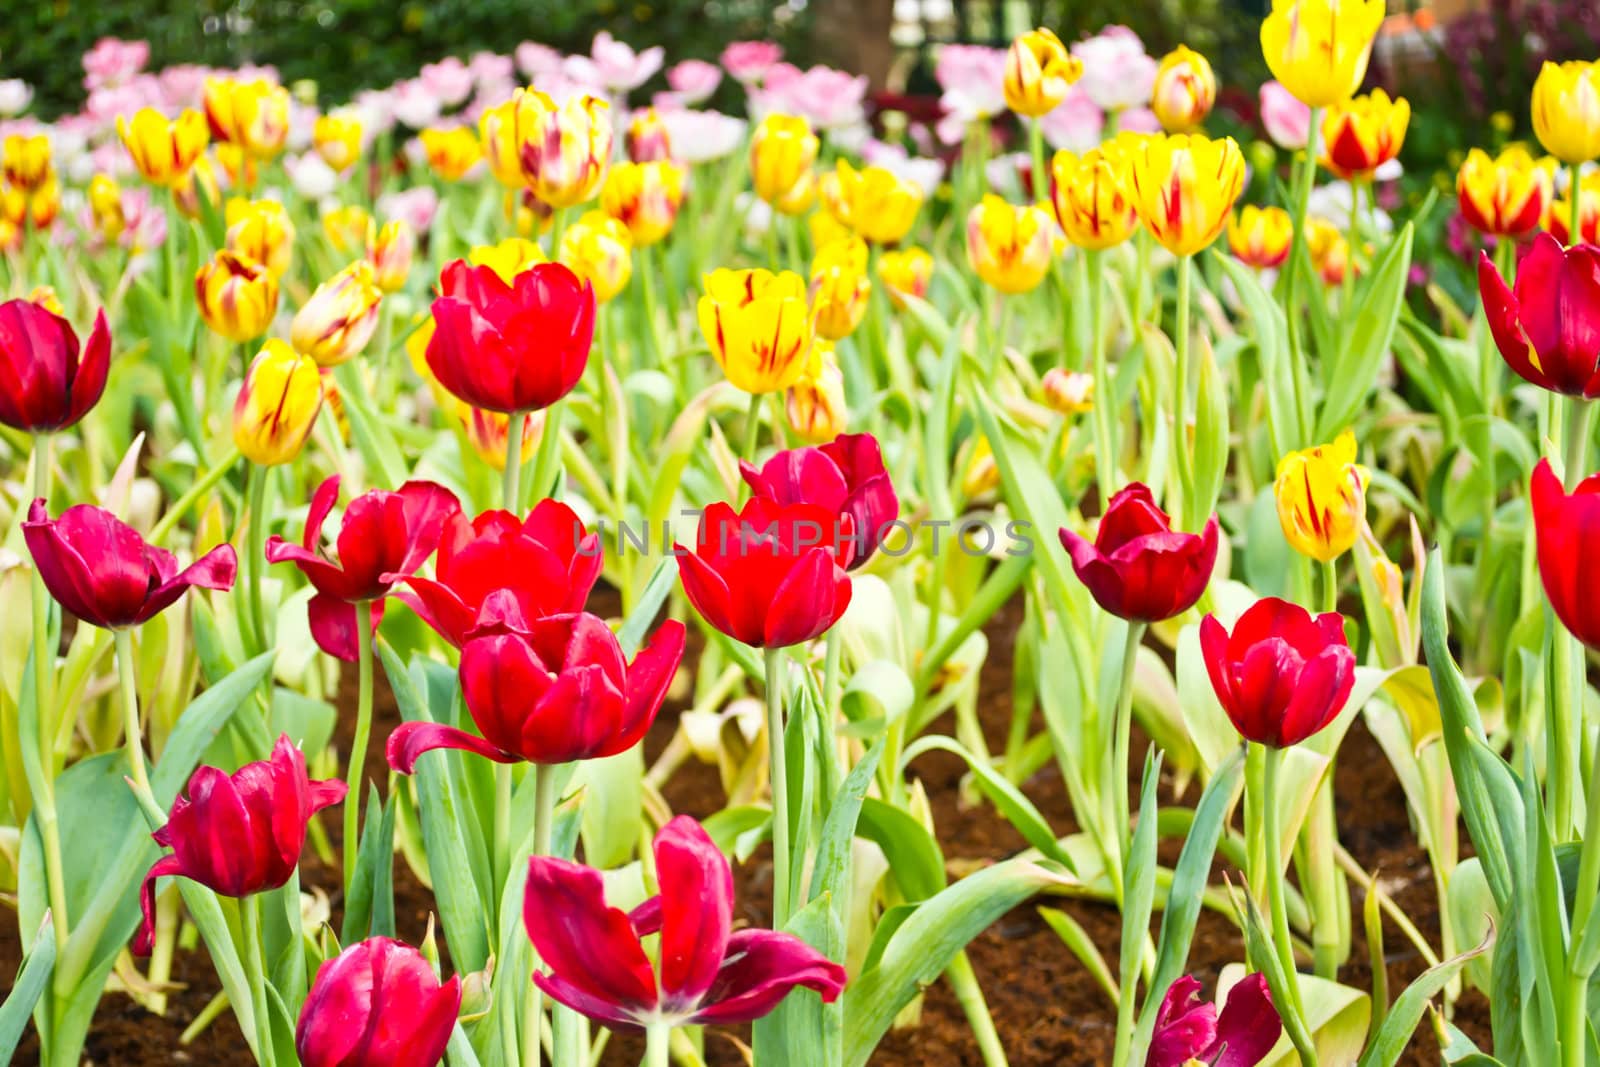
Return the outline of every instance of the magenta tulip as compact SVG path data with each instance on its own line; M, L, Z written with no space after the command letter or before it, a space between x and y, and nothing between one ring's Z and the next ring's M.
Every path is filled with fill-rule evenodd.
M740 461L741 474L755 495L780 505L811 504L851 518L854 530L854 556L849 569L861 567L877 549L899 516L899 501L884 465L879 443L872 434L841 435L827 445L780 451L758 469L748 462Z
M356 943L321 965L301 1010L295 1036L296 1051L303 1067L431 1067L442 1059L457 1018L462 997L461 980L455 975L442 985L425 958L411 946L382 936Z
M98 402L106 385L110 355L110 337L104 310L98 313L86 345L80 350L79 338L68 321L37 302L17 299L0 304L0 423L30 433L49 433L74 425Z
M1191 608L1205 590L1214 567L1218 542L1218 524L1213 515L1199 535L1172 530L1170 517L1155 504L1148 486L1135 482L1114 495L1102 515L1094 543L1069 530L1060 529L1060 539L1070 556L1077 576L1104 611L1129 621L1158 622L1175 616Z
M1160 1006L1145 1067L1179 1067L1198 1062L1214 1067L1257 1067L1278 1041L1283 1025L1270 997L1265 977L1258 973L1246 976L1230 989L1220 1016L1212 1003L1196 1003L1201 983L1187 975L1174 980Z
M1237 730L1247 740L1281 748L1294 745L1325 728L1339 714L1353 689L1356 659L1344 636L1342 616L1333 611L1313 618L1302 606L1275 598L1263 598L1241 614L1230 634L1211 613L1201 621L1199 637L1203 656L1217 697Z
M1486 254L1480 253L1479 276L1480 293L1486 316L1498 348L1511 369L1526 380L1547 390L1572 396L1600 397L1600 246L1582 245L1566 248L1548 233L1540 233L1519 266L1513 289L1508 286Z

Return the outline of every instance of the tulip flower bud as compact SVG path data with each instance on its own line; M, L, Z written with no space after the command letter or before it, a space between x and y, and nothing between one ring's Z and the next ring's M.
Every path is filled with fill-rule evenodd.
M317 117L313 129L313 146L324 162L336 172L344 172L358 161L362 153L363 135L362 123L357 115L348 111L337 111Z
M55 174L49 138L43 133L30 135L13 133L6 136L3 143L3 170L6 183L25 193L33 193L52 180Z
M351 252L365 248L373 227L373 221L369 213L361 206L352 204L334 208L323 213L321 217L323 232L333 249L338 252Z
M1050 268L1053 252L1052 243L1054 227L1048 213L1036 206L1013 206L991 192L968 214L966 232L968 263L983 281L1003 293L1016 294L1030 291L1040 283Z
M1000 473L987 437L980 436L974 439L963 468L961 488L963 495L969 499L980 498L1000 487Z
M1498 236L1520 236L1538 227L1551 200L1552 184L1549 168L1539 164L1522 145L1511 145L1494 158L1478 148L1471 149L1458 171L1456 185L1459 208L1467 222L1482 233ZM1551 221L1566 225L1571 212L1551 209ZM1563 233L1556 233L1557 238L1565 243L1568 237Z
M525 238L513 237L504 239L493 245L476 246L470 250L466 261L474 266L488 266L508 285L512 285L518 275L538 264L548 261L540 245Z
M276 201L235 198L228 201L225 216L227 226L226 247L241 256L265 266L274 278L281 279L290 267L295 231L284 205Z
M836 173L845 221L862 237L876 244L890 244L902 240L913 226L923 199L922 191L918 186L883 167L873 165L858 171L842 158L837 163Z
M447 182L458 182L483 159L484 152L472 127L460 126L448 129L426 128L417 135L426 155L429 166L440 179Z
M1396 157L1403 144L1410 117L1410 104L1405 98L1392 99L1381 89L1376 89L1370 94L1331 106L1325 114L1322 122L1323 166L1344 180L1370 182L1378 168Z
M202 157L209 139L209 132L203 114L187 108L170 122L160 111L147 107L136 112L131 121L119 114L117 121L118 135L137 169L146 180L158 185L175 188L183 182L198 159Z
M654 106L633 112L630 119L625 138L626 151L630 161L636 164L654 162L671 161L673 157L669 130L660 112Z
M885 251L880 256L878 266L878 278L884 285L893 307L903 310L906 305L902 297L908 295L921 299L925 299L935 266L932 256L922 248L910 247Z
M295 315L290 328L291 340L298 351L309 356L324 368L336 366L358 354L368 342L377 326L382 293L376 282L372 263L363 259L353 262L318 287Z
M104 174L97 174L91 179L87 192L87 200L94 226L101 238L108 243L115 242L126 228L126 218L123 210L121 191L114 179Z
M202 154L184 175L175 178L172 188L174 203L180 213L187 219L199 219L201 215L201 197L213 205L221 203L221 189L214 165Z
M1130 157L1131 192L1142 220L1157 241L1176 256L1192 255L1208 247L1224 230L1243 187L1245 165L1241 151L1232 137L1214 141L1200 135L1179 134L1149 137Z
M1274 488L1278 513L1285 538L1294 549L1311 558L1327 563L1351 548L1365 523L1365 491L1371 476L1366 467L1355 463L1357 448L1354 433L1347 429L1331 444L1288 453L1279 461Z
M1277 206L1260 207L1250 204L1244 206L1237 215L1229 219L1227 233L1229 247L1232 254L1242 262L1257 270L1276 269L1287 260L1292 245L1293 233L1293 222L1287 211Z
M813 345L811 357L804 372L785 393L785 416L790 428L807 443L819 444L831 441L847 428L848 408L844 388L844 379L830 344L820 340Z
M1120 153L1108 147L1089 151L1080 156L1065 150L1058 151L1051 160L1051 204L1055 217L1068 241L1080 248L1102 250L1125 241L1137 226L1138 216L1130 193L1126 162Z
M298 456L316 421L323 398L322 374L314 361L297 353L285 342L275 338L268 340L249 368L234 405L233 434L236 446L253 464L268 466L290 462Z
M1261 25L1260 38L1264 57L1274 77L1298 100L1310 107L1324 107L1348 100L1363 83L1369 62L1372 45L1386 12L1386 0L1272 0L1272 9Z
M1600 63L1576 61L1560 63L1545 61L1533 88L1531 109L1534 129L1540 142L1551 155L1568 164L1584 163L1600 156Z
M774 392L787 388L802 374L814 332L803 278L791 272L773 273L764 269L748 270L719 269L704 277L705 292L698 304L698 321L710 350L732 384L751 394Z
M517 90L514 113L517 151L524 183L542 200L556 208L572 207L595 197L611 156L613 136L610 106L605 100L586 94L573 95L560 104L538 90Z
M603 210L626 225L634 245L642 247L657 243L670 234L683 198L684 170L668 160L642 163L624 162L612 166L601 189L600 203Z
M266 266L227 250L221 250L197 271L195 281L196 297L201 316L209 328L229 340L242 343L259 337L267 331L277 310L279 290L277 281Z
M400 219L387 222L367 244L367 258L373 267L375 281L379 289L386 293L395 292L403 288L414 257L416 242L414 231L406 221Z
M455 416L461 424L468 441L481 460L497 471L504 471L511 417L506 414L473 407L465 402L452 398ZM523 426L520 451L522 461L527 463L532 457L542 434L545 413L539 411L522 420Z
M1006 54L1003 81L1005 105L1022 117L1037 118L1051 111L1065 99L1070 88L1083 74L1083 63L1070 53L1057 36L1049 29L1039 28L1024 33L1014 40Z
M255 160L271 159L281 151L286 141L289 127L289 95L287 89L261 79L244 81L228 78L208 77L204 87L204 109L213 138L233 145L248 158Z
M774 113L763 118L752 135L750 146L750 165L754 190L758 197L770 204L778 204L810 173L820 147L819 141L806 118Z
M627 227L623 223L601 211L584 212L577 222L567 227L562 236L560 258L577 276L592 285L596 300L605 304L627 286L632 274L631 241Z
M1202 125L1214 106L1217 90L1217 83L1213 69L1204 56L1181 45L1163 58L1156 74L1152 89L1151 108L1164 129L1170 133L1188 132Z
M1216 559L1219 530L1215 515L1208 519L1200 535L1172 530L1170 517L1156 505L1148 486L1135 482L1113 496L1101 516L1094 543L1065 528L1058 532L1078 577L1099 605L1108 613L1130 621L1159 622L1186 612L1201 596L1209 582Z
M1312 736L1334 721L1351 694L1355 677L1355 657L1345 638L1343 617L1334 611L1313 618L1303 607L1272 597L1258 601L1242 614L1230 635L1213 613L1201 620L1200 639L1204 661L1217 697L1235 727L1246 740L1278 748L1290 747Z
M1094 403L1094 380L1092 375L1079 372L1069 372L1057 367L1047 371L1041 382L1043 398L1047 406L1059 414L1069 416L1085 413L1092 410Z
M1314 269L1325 285L1338 286L1342 284L1346 273L1350 268L1350 251L1347 239L1334 224L1325 219L1313 217L1307 220L1307 247Z
M373 937L347 947L339 956L322 964L302 1006L295 1035L295 1050L302 1067L392 1067L397 1064L435 1064L443 1058L462 1002L461 978L454 975L442 986L426 959L412 947L386 937Z
M0 423L29 434L50 433L76 424L98 402L104 390L109 367L111 341L104 311L97 313L94 327L81 351L77 334L62 314L53 292L36 293L33 300L10 300L0 305Z
M868 253L866 243L857 237L850 237L820 249L812 264L809 290L817 335L828 340L836 341L851 334L864 318L871 292L871 283L867 275Z

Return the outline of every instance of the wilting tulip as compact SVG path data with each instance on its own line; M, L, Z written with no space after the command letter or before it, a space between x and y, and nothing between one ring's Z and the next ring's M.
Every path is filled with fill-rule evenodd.
M481 460L496 471L503 471L507 457L511 416L474 407L458 399L450 398L456 417L461 424L469 444ZM523 420L520 453L521 463L527 463L532 459L543 430L544 412L535 412Z
M167 823L152 835L157 844L174 849L151 867L141 884L142 923L132 945L136 955L148 955L153 940L156 879L165 876L184 876L226 897L241 898L283 886L297 867L311 815L344 799L347 786L342 782L309 780L303 753L285 736L279 737L269 760L247 763L231 776L213 766L201 766L190 776L185 793L174 801Z
M786 647L813 639L828 630L841 617L851 598L851 582L845 569L853 562L857 537L850 517L821 506L806 504L781 506L756 497L736 513L727 503L713 503L701 514L695 551L676 546L684 592L706 622L721 632L756 648Z
M3 163L4 178L8 184L25 193L33 193L52 180L55 174L50 141L45 134L29 134L12 133L5 136L0 159Z
M1594 245L1600 242L1600 169L1582 175L1579 181L1580 209L1577 239L1571 237L1572 187L1568 181L1565 196L1559 199L1551 199L1544 211L1543 228L1563 245L1581 243Z
M1081 156L1065 150L1057 151L1051 161L1051 203L1056 219L1068 241L1080 248L1102 250L1123 242L1132 234L1138 223L1138 215L1130 193L1126 167L1119 153L1094 148Z
M836 168L843 221L862 237L875 244L891 244L904 238L914 224L923 199L921 188L882 166L871 166L858 170L841 157Z
M712 354L732 385L752 394L780 391L792 384L804 370L813 332L804 279L789 271L774 274L764 269L742 270L719 269L704 277L705 292L698 304L698 322Z
M603 210L626 225L634 245L643 247L657 243L671 232L683 198L685 173L682 168L669 161L652 161L643 163L623 162L612 166L602 187L600 201Z
M289 130L289 95L287 89L261 79L249 81L213 77L206 79L204 90L205 113L213 138L231 144L253 159L271 159L283 149Z
M404 219L396 219L386 223L367 244L367 260L373 268L373 281L383 293L395 292L403 288L411 267L416 247L415 231Z
M223 543L181 572L173 553L146 543L139 533L105 509L88 505L73 506L51 521L44 499L35 499L23 524L24 537L42 582L56 601L79 620L110 630L138 626L170 606L191 587L224 590L231 589L237 569L233 546Z
M1351 548L1365 523L1365 491L1371 477L1368 468L1356 463L1357 446L1353 431L1345 430L1333 443L1288 453L1279 461L1274 487L1277 510L1285 538L1294 549L1311 558L1327 563Z
M382 291L377 285L372 261L361 259L350 264L319 286L294 316L290 330L291 341L297 350L313 358L322 367L331 369L360 353L370 339L378 323Z
M561 263L543 263L532 267L507 284L489 267L472 267L460 260L447 265L442 276L443 295L431 305L436 329L427 349L427 363L442 387L473 406L508 414L544 409L568 394L583 377L593 339L596 300L593 287Z
M290 462L297 457L311 432L321 408L323 389L321 372L314 361L297 353L285 342L274 338L268 340L249 368L235 403L233 415L233 435L236 446L253 463L266 467Z
M1041 383L1041 391L1046 405L1059 414L1067 416L1082 414L1094 409L1094 380L1091 374L1066 371L1056 366L1045 373Z
M626 663L616 637L602 619L582 612L527 620L516 630L474 637L463 646L459 670L463 699L481 737L444 724L415 722L400 725L390 736L386 750L391 768L409 775L424 752L442 748L469 751L499 763L530 762L549 765L612 756L635 746L650 729L681 660L685 644L684 625L669 619L630 663Z
M277 280L267 266L228 250L221 250L197 271L195 282L196 297L201 317L210 329L231 341L241 343L253 340L265 333L277 311L279 289Z
M353 204L335 207L322 213L320 222L325 236L336 252L351 252L364 249L374 225L371 215L365 208Z
M524 183L543 201L558 209L583 203L596 195L611 155L613 136L610 106L606 101L586 94L575 95L558 104L542 91L519 89L515 97L515 142Z
M316 591L308 606L311 631L321 650L347 662L357 661L358 643L367 635L359 631L356 604L371 604L370 628L375 629L382 615L383 600L396 583L411 576L437 548L445 525L460 508L455 496L441 486L425 481L408 481L397 491L372 490L352 500L345 509L335 543L337 561L319 547L322 528L338 497L340 478L336 474L322 483L312 497L301 544L295 545L274 534L266 543L265 554L270 563L290 562L300 569Z
M423 955L402 942L382 937L373 937L352 945L320 966L300 1012L295 1039L296 1052L302 1067L398 1067L405 1064L432 1065L442 1060L462 1002L461 978L455 975L442 985Z
M1162 59L1153 82L1150 106L1164 129L1171 133L1189 132L1203 124L1215 103L1217 87L1214 71L1205 56L1181 45Z
M832 440L846 428L848 415L843 376L828 342L815 342L806 370L785 392L785 416L790 429L807 442L818 444Z
M336 172L344 172L359 160L362 152L363 130L359 117L349 111L336 111L317 117L313 127L313 146L320 157Z
M806 119L801 117L774 113L763 118L752 135L750 146L750 164L753 188L759 198L773 205L787 196L795 186L810 174L821 144Z
M1155 504L1148 486L1135 482L1115 494L1102 515L1094 543L1063 527L1058 534L1071 559L1075 572L1098 604L1109 613L1129 621L1158 622L1185 612L1198 600L1210 580L1218 547L1218 525L1215 516L1208 519L1200 535L1172 530L1170 517Z
M1262 22L1260 38L1265 59L1275 78L1308 107L1323 107L1349 100L1364 80L1374 39L1386 13L1385 0L1272 0L1272 10Z
M145 107L136 112L131 120L119 115L117 121L118 134L136 168L146 180L162 186L175 187L182 183L196 162L203 154L209 140L209 132L204 116L196 110L186 109L172 120L153 108Z
M636 164L669 161L673 159L671 139L669 129L660 111L652 106L634 112L630 118L625 137L625 146L628 160Z
M1228 220L1227 233L1229 249L1237 259L1257 270L1276 269L1286 261L1292 246L1293 222L1287 211L1277 206L1259 207L1250 203Z
M1173 981L1158 1010L1145 1067L1184 1067L1195 1062L1219 1067L1256 1067L1270 1052L1282 1033L1282 1024L1270 996L1265 976L1259 972L1245 976L1230 989L1219 1017L1215 1004L1196 1004L1201 983L1185 975Z
M502 240L493 245L474 246L468 253L467 262L472 266L486 266L493 270L508 286L513 285L517 276L537 265L548 261L541 247L533 241L519 237L511 237Z
M111 341L104 311L98 312L90 334L80 353L80 340L69 322L57 311L31 300L16 299L0 304L0 423L28 433L51 433L78 423L99 400L104 391L109 367Z
M544 499L524 519L504 510L487 511L470 520L460 512L447 519L439 543L433 579L412 575L406 581L411 591L395 594L447 642L460 649L474 636L524 628L527 622L545 616L581 612L602 568L603 556L598 534L588 532L575 512L562 503Z
M1045 210L1034 205L1014 206L991 192L972 209L967 218L966 239L968 262L983 281L1003 293L1016 294L1030 291L1040 283L1049 270L1053 254L1053 223Z
M471 127L461 126L448 129L424 128L418 135L431 170L443 181L454 182L461 180L483 157L483 148Z
M860 238L852 237L838 241L819 250L813 261L809 288L817 335L828 340L839 340L853 332L865 316L871 291L871 283L867 275L868 253L866 244Z
M1524 379L1544 389L1571 396L1600 397L1600 277L1600 248L1586 244L1564 249L1554 237L1540 233L1518 271L1513 292L1486 255L1480 254L1479 287L1485 314L1500 352L1510 367Z
M899 500L884 465L878 440L871 434L842 435L826 445L780 451L759 468L741 460L740 473L755 495L779 506L814 505L850 520L856 547L849 569L860 567L874 554L899 515Z
M1065 99L1072 84L1083 75L1083 63L1073 56L1051 30L1040 28L1023 33L1012 42L1006 56L1003 81L1004 98L1007 107L1021 116L1037 118L1051 111Z
M1322 730L1339 714L1353 689L1356 659L1345 638L1343 616L1333 611L1315 617L1297 604L1275 598L1263 598L1243 612L1230 634L1212 613L1200 622L1200 647L1216 696L1237 730L1247 740L1278 748L1293 746Z
M1176 256L1192 255L1211 245L1224 230L1243 186L1246 165L1237 143L1231 137L1215 141L1199 135L1150 136L1130 157L1130 186L1141 218L1156 240Z
M888 250L880 255L878 265L878 280L884 285L893 306L901 310L906 306L903 296L909 295L920 299L925 298L931 281L935 265L932 256L919 246L902 249Z
M835 1001L846 984L846 971L792 934L752 928L733 930L734 884L728 862L701 826L688 816L676 816L656 834L653 851L660 893L629 914L608 905L601 871L553 857L531 857L523 911L525 928L546 970L535 971L532 981L555 1001L609 1027L634 1028L656 1023L724 1025L747 1022L770 1013L795 987L815 990L826 1003ZM658 963L653 966L640 939L659 933Z
M1322 120L1323 165L1340 178L1351 181L1370 182L1378 168L1396 157L1403 144L1410 117L1410 104L1405 98L1392 99L1381 89L1375 89L1372 93L1330 106Z
M619 220L601 211L588 211L563 231L559 258L582 280L593 288L596 301L603 304L615 297L626 287L632 276L632 244L627 227Z
M1555 615L1572 634L1590 648L1600 649L1600 601L1589 564L1593 543L1600 526L1600 475L1591 475L1579 483L1571 494L1567 494L1547 460L1541 460L1532 475L1530 496L1535 530L1538 562L1543 586Z
M290 267L295 231L287 212L281 203L268 199L252 200L237 198L227 202L225 217L227 225L226 247L240 256L265 266L274 278L281 279Z
M1577 61L1558 63L1545 61L1533 87L1531 106L1534 130L1541 144L1552 155L1568 164L1584 163L1600 156L1600 63Z
M1349 244L1345 235L1331 222L1323 218L1313 217L1307 219L1306 243L1314 271L1327 286L1334 287L1341 285L1347 270L1351 269Z

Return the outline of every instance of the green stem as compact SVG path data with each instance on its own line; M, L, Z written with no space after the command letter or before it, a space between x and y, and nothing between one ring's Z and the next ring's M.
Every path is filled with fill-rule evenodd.
M1148 624L1137 621L1128 621L1122 659L1111 756L1112 764L1102 787L1111 790L1116 807L1116 824L1121 856L1126 857L1130 850L1131 822L1127 785L1128 775L1128 757L1131 730L1134 682L1137 654Z
M672 1029L671 1024L663 1021L650 1023L646 1028L646 1052L643 1067L670 1067L669 1049Z
M66 947L69 929L65 880L54 786L55 767L52 657L49 645L49 594L44 585L39 567L32 567L31 589L33 664L33 691L38 747L33 756L24 756L24 768L29 771L29 784L45 854L46 878L59 959ZM41 433L34 438L33 473L33 496L48 501L50 486L50 437Z
M256 1051L263 1067L273 1067L275 1060L267 1006L266 977L263 960L259 895L252 895L239 899L238 903L247 979L252 999L255 1029Z
M953 957L944 974L965 1014L974 1040L978 1047L984 1067L1007 1067L1008 1061L976 974L966 953L962 950Z
M1550 817L1556 839L1565 842L1573 831L1576 812L1577 781L1581 775L1578 749L1583 717L1582 685L1583 653L1577 640L1551 614L1548 618L1551 660L1547 677L1547 702L1552 763L1547 771L1550 791ZM1582 479L1593 406L1582 398L1573 398L1569 403L1565 421L1564 483L1569 491Z
M762 394L751 393L745 427L745 434L739 456L750 463L754 461L759 439L759 435Z
M1365 185L1357 180L1350 183L1351 195L1351 202L1347 233L1347 262L1341 285L1340 311L1347 319L1353 315L1351 304L1357 270L1357 254L1360 247L1360 223L1362 196Z
M496 764L494 769L495 796L492 825L493 845L492 863L496 885L502 885L510 875L510 826L509 821L513 789L512 764Z
M1036 118L1028 123L1030 152L1032 169L1031 198L1033 202L1048 201L1050 196L1049 187L1049 176L1046 165L1041 120Z
M769 215L764 237L765 241L767 261L765 265L770 271L777 272L782 270L782 257L779 244L778 227L781 223L782 216L775 204L769 204Z
M361 790L371 727L373 696L373 635L371 629L371 604L361 600L354 605L358 632L358 695L357 718L347 774L347 794L344 801L344 837L343 844L344 886L348 897L355 872L358 846Z
M555 766L534 765L531 772L535 775L534 824L533 855L546 856L551 852L551 836L554 807ZM530 982L526 1003L522 1040L522 1063L527 1067L539 1067L542 1051L540 1037L542 1028L543 1002L542 990ZM558 1005L557 1012L562 1010Z
M641 280L642 312L646 321L645 338L650 346L651 359L648 365L659 369L665 361L665 347L660 336L657 318L657 301L655 289L653 247L647 246L639 250Z
M1194 481L1193 458L1188 435L1189 409L1188 389L1191 279L1192 256L1179 256L1177 267L1177 295L1175 348L1176 352L1173 425L1173 440L1181 497L1181 512L1184 517L1184 529L1193 530L1198 520L1194 513Z
M147 540L150 544L160 544L182 518L198 500L213 489L229 472L240 456L240 451L236 448L214 465L174 502L151 530Z
M502 475L502 507L514 514L520 514L522 442L529 414L523 410L509 415L505 459ZM541 438L541 452L545 442Z
M555 479L560 464L562 427L566 401L558 401L546 409L538 447L535 454L533 490L541 498L556 495Z
M1261 806L1264 847L1267 868L1265 880L1271 918L1273 944L1290 991L1292 1004L1288 1006L1303 1017L1304 1013L1287 914L1285 887L1285 875L1282 857L1278 781L1284 750L1268 745L1264 755L1263 783L1265 795Z
M1104 273L1103 252L1096 250L1084 251L1089 288L1092 367L1094 378L1094 423L1097 485L1100 499L1107 502L1120 486L1117 467L1116 416L1104 334Z
M550 259L558 262L562 261L562 244L566 227L566 208L555 208L552 213L551 230Z
M1336 560L1320 561L1319 565L1321 592L1321 604L1320 611L1326 613L1337 612L1338 584Z
M248 474L248 541L246 551L246 599L248 604L251 630L257 654L266 650L271 646L272 639L266 627L261 588L262 564L264 553L266 514L265 501L267 469L252 462Z
M787 772L784 741L783 652L782 648L767 648L765 652L765 688L769 753L769 770L772 793L772 831L774 878L773 929L784 929L790 915L790 871Z
M142 745L142 734L134 669L132 635L128 629L113 630L115 654L118 669L125 735L125 743L131 776L136 790L143 794L151 794Z
M1583 242L1581 231L1582 212L1581 207L1581 164L1571 163L1569 169L1569 181L1570 205L1568 246L1575 246Z
M1311 432L1310 393L1309 378L1301 335L1301 310L1298 305L1299 290L1303 281L1301 268L1302 256L1306 243L1310 196L1315 182L1317 143L1320 132L1321 108L1312 108L1309 117L1309 139L1296 181L1295 198L1293 214L1294 227L1285 294L1285 309L1293 375L1292 382L1300 440L1293 443L1296 447L1304 445Z

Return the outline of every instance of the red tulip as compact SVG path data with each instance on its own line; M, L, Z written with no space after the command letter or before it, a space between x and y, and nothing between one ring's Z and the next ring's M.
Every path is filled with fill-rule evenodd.
M434 482L408 481L397 491L372 490L352 500L345 510L336 543L337 562L318 547L322 527L337 498L341 479L336 474L322 483L313 495L301 544L295 545L274 534L265 545L265 556L271 563L293 561L317 591L308 607L312 633L322 651L351 663L357 659L359 636L355 604L370 602L371 628L375 629L382 615L382 599L399 580L410 576L437 548L445 522L460 509L454 495Z
M656 717L685 650L684 625L668 620L628 665L610 628L594 614L580 613L536 618L521 632L500 632L472 638L463 647L459 671L464 701L482 737L439 723L405 722L390 735L386 751L391 768L410 774L422 753L441 747L473 752L497 762L555 764L614 755L639 743Z
M459 1012L462 995L459 975L442 985L425 958L411 946L382 936L356 943L321 965L301 1010L296 1031L296 1050L303 1067L430 1067L442 1060Z
M406 582L414 592L395 594L453 646L461 647L476 634L525 628L526 622L543 616L581 611L600 573L603 560L598 534L588 533L574 511L555 500L544 500L535 506L525 521L504 510L487 511L470 520L459 511L447 521L439 544L433 580L412 575Z
M1172 983L1159 1009L1145 1067L1178 1067L1197 1062L1217 1067L1255 1067L1266 1057L1281 1035L1282 1024L1271 998L1264 975L1257 973L1246 976L1230 989L1219 1017L1215 1005L1196 1003L1201 983L1185 975Z
M236 556L231 544L220 545L180 572L174 554L145 542L139 533L104 509L88 505L70 506L57 520L50 520L45 500L36 498L23 525L25 539L40 576L51 596L76 618L102 628L117 629L139 625L170 606L192 586L225 591L232 588L236 572Z
M343 800L347 786L342 781L309 781L303 753L284 736L279 737L269 760L248 763L231 776L213 766L201 766L190 776L185 795L174 801L167 823L152 835L156 843L175 850L157 861L146 874L140 891L143 922L134 942L135 954L148 955L153 931L156 878L182 875L222 895L237 898L284 886L299 862L308 822L312 814Z
M845 569L853 560L854 526L850 516L811 504L779 505L755 496L737 513L726 503L711 504L701 517L695 553L676 545L685 594L709 624L729 636L758 648L784 647L807 641L827 631L842 615L850 602L851 584Z
M1569 496L1545 459L1540 461L1531 478L1531 498L1540 573L1545 593L1557 617L1572 634L1589 647L1600 649L1600 598L1588 562L1600 529L1600 474L1587 476Z
M489 266L472 267L459 259L446 267L442 276L443 295L432 303L435 331L426 348L426 363L444 389L474 407L505 413L526 412L546 408L568 394L580 381L588 361L594 330L595 298L592 286L560 263L541 263L520 274L509 287Z
M106 384L110 355L110 337L104 310L98 312L90 336L80 355L79 339L68 321L40 304L16 298L0 305L0 423L28 433L49 433L74 425L99 401Z
M1485 254L1480 253L1479 280L1481 298L1494 339L1508 365L1520 376L1541 388L1571 396L1600 397L1600 247L1581 244L1568 249L1548 233L1540 233L1519 266L1513 292Z
M880 545L899 515L899 501L884 465L878 440L871 434L842 435L826 445L780 451L759 469L741 460L741 473L755 495L780 505L812 504L851 518L855 534L854 558L849 569L862 566Z
M1165 620L1186 611L1199 599L1211 577L1217 551L1218 527L1214 515L1198 535L1171 530L1171 518L1155 504L1148 486L1134 482L1113 496L1101 519L1093 544L1072 531L1060 529L1060 539L1071 558L1076 574L1103 610L1127 620L1149 622Z
M564 860L540 856L531 858L524 904L524 925L540 959L549 970L534 973L533 980L552 999L612 1028L640 1027L650 1023L726 1025L750 1021L768 1014L797 986L816 990L825 1002L834 1002L846 983L846 971L791 934L759 929L731 930L734 888L729 863L699 824L687 816L677 816L658 832L653 847L660 893L628 914L607 904L601 872ZM640 938L659 932L658 966L653 967Z
M1214 615L1207 614L1200 626L1201 648L1215 693L1237 730L1245 739L1280 748L1291 746L1319 732L1339 714L1352 691L1356 658L1345 640L1342 616L1333 611L1314 618L1301 606L1272 597L1256 601L1237 621L1230 636Z

